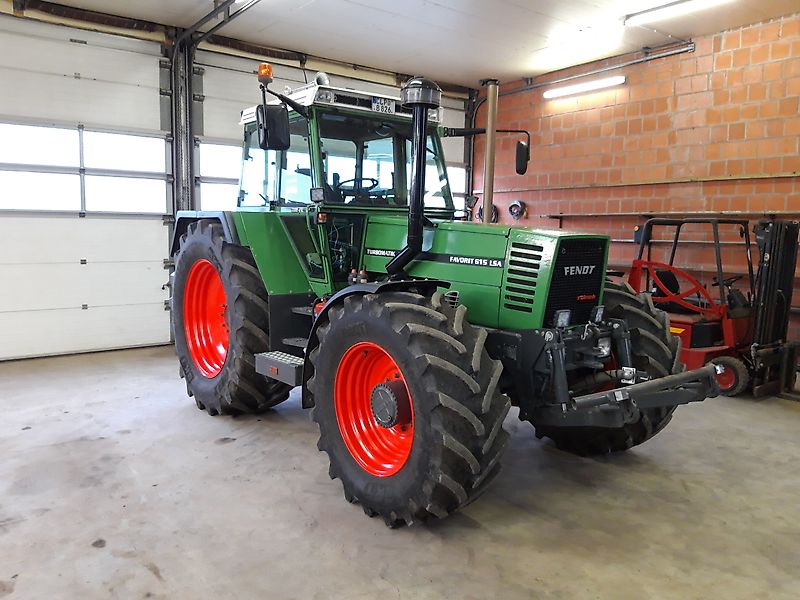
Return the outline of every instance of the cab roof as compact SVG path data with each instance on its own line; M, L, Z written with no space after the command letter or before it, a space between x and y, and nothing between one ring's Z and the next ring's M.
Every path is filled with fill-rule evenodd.
M386 95L327 85L323 85L313 82L292 90L287 96L302 106L336 107L368 113L390 115L404 117L410 120L412 116L412 110L402 105L400 98ZM255 114L256 106L252 106L241 111L240 124L255 122ZM440 123L441 119L440 110L429 111L429 120L435 123ZM275 99L268 104L280 104L279 100Z

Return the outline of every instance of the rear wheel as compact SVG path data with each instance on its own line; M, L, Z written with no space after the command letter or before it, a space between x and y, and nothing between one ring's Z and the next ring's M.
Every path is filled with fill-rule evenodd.
M319 344L309 355L313 373L307 385L315 401L313 416L320 428L319 448L330 456L330 477L341 479L347 500L360 503L369 516L380 515L390 527L445 517L477 497L500 470L499 460L509 437L502 425L511 403L496 390L503 365L491 359L484 348L486 332L465 322L466 307L454 308L444 304L440 293L432 297L406 292L389 292L379 294L347 297L342 305L332 307L317 331Z
M748 387L750 380L750 375L747 367L744 362L737 358L729 356L720 356L709 362L721 366L725 369L716 376L720 389L721 394L727 396L735 396L745 391Z
M224 241L224 234L220 224L211 220L199 220L189 226L187 232L181 237L179 250L176 256L171 304L173 335L180 364L181 376L185 378L188 394L194 397L198 407L213 415L263 411L287 399L290 388L284 384L267 379L255 372L255 354L269 350L268 312L268 297L250 250Z
M639 370L646 371L653 379L684 371L684 366L679 360L680 341L669 333L669 321L666 313L655 308L648 294L637 295L627 284L618 284L606 281L604 293L606 317L624 320L630 330L634 365ZM656 408L641 411L636 421L618 428L537 426L534 417L533 422L538 437L550 437L559 448L579 455L601 454L625 450L644 442L662 430L671 419L674 408ZM597 389L581 390L581 393L590 393L603 388L600 384Z

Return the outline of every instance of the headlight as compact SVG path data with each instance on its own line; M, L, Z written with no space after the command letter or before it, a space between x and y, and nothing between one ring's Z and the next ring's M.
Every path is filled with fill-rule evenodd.
M554 321L557 328L564 328L569 327L571 319L571 310L566 309L564 310L559 310L555 312Z
M611 352L611 338L605 337L599 339L597 343L598 357L606 357L610 356Z

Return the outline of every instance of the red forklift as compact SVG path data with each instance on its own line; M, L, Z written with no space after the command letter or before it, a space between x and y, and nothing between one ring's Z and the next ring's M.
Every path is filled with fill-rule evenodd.
M649 291L656 306L669 313L671 332L682 340L681 359L690 370L712 363L722 366L718 381L723 395L733 396L749 390L757 397L793 391L796 376L797 344L789 342L787 338L800 232L800 223L793 221L760 221L753 229L759 253L758 268L754 271L748 220L743 219L711 218L653 218L636 231L639 249L628 276L628 282L635 292ZM687 269L675 265L679 248L688 248L688 243L681 245L681 233L688 230L694 241L708 241L712 243L715 260L715 272L710 283L692 275ZM742 253L738 265L746 265L746 272L726 273L723 267L723 245ZM669 243L672 236L668 259L662 261L652 260L654 242ZM702 271L701 264L694 271Z

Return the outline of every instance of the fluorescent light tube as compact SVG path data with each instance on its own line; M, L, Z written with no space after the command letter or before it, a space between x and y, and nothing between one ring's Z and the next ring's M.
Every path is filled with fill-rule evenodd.
M601 79L593 80L566 86L553 88L544 92L543 97L547 99L557 98L606 88L624 84L626 80L626 76L620 75Z
M668 19L703 10L716 6L732 2L734 0L679 0L626 16L624 22L625 26L635 26Z

